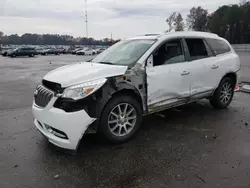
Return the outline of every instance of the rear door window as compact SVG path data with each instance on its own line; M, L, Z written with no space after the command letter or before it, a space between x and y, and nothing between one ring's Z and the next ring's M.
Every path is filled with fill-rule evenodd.
M185 39L190 55L190 60L193 61L191 60L196 60L205 58L209 57L209 55L205 44L203 40L204 39L194 38L189 38Z
M225 41L217 39L209 39L207 38L206 40L207 42L210 46L216 55L218 55L226 53L231 51L230 47L229 46Z

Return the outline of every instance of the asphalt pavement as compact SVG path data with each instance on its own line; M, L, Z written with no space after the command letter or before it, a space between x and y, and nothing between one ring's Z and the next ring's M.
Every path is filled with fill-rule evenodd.
M240 188L250 187L249 169L250 163L250 95L242 92L236 93L231 106L225 110L214 110L206 100L146 117L143 123L143 128L133 140L123 145L112 145L99 139L97 135L85 135L76 155L65 154L47 142L45 138L37 131L33 124L31 109L34 89L48 71L60 66L79 61L83 61L92 58L83 56L62 55L60 56L52 56L29 58L15 58L15 59L0 57L0 184L0 188L20 188L24 187L49 188L60 187L67 188L82 187L133 188L137 187L146 188L201 188L227 188L231 187ZM243 61L243 76L248 77L247 71L244 67L249 67L250 54L240 54Z

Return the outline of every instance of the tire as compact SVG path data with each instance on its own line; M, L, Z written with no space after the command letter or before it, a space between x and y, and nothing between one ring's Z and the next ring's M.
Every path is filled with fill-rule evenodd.
M13 58L17 56L14 54L11 55L12 59Z
M142 121L142 109L138 101L132 97L130 96L119 95L111 99L106 105L103 110L100 120L99 128L98 130L106 139L112 143L120 144L128 141L134 137L137 134L141 127ZM119 112L119 105L121 110L124 114L126 105L127 107L126 114L128 115L127 118L124 115L122 119L118 120L119 117L120 119ZM127 133L125 132L127 129Z
M34 54L30 54L29 57L34 57Z
M227 108L230 104L233 98L234 94L234 85L235 85L233 81L230 77L227 77L223 78L218 87L215 91L213 95L210 100L210 104L215 108L219 109L223 109Z
M92 54L93 55L95 55L94 51Z

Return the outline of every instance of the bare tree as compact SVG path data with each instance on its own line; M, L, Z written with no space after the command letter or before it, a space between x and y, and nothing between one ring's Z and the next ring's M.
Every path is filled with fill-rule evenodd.
M197 31L207 31L208 17L208 11L199 6L200 7L193 7L190 11L189 15L187 15L187 22L189 29Z
M183 31L184 29L184 24L182 16L179 12L175 19L176 26L175 27L175 31Z
M0 40L4 35L4 34L1 30L0 33Z
M171 32L174 27L176 18L176 14L178 13L174 12L167 18L166 22L167 22L169 27L167 31L167 32Z

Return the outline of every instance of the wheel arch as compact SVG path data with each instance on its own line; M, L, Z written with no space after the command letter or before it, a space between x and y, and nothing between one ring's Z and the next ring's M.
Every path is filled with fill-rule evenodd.
M227 77L232 79L234 84L234 88L237 82L237 76L235 72L229 72L227 73L223 76L223 77L220 82L225 78L227 78Z
M141 96L140 96L139 92L136 91L136 88L132 89L128 89L124 88L120 90L119 90L111 95L113 96L111 97L118 97L123 95L130 96L136 99L139 103L142 110L143 110L143 106L141 105L143 105Z
M137 88L131 84L126 82L119 82L121 83L116 83L115 87L109 84L109 85L103 88L103 92L104 91L109 93L108 99L106 95L105 99L106 98L105 104L102 109L102 111L105 106L112 98L117 97L124 95L128 95L135 98L139 103L142 110L143 112L143 101L141 96Z
M145 112L143 110L143 101L141 96L139 92L135 86L126 82L121 82L119 83L109 80L109 82L105 84L102 88L98 93L99 97L97 97L95 102L96 106L95 107L93 106L95 110L94 111L94 117L97 119L95 123L91 127L96 131L98 131L100 122L100 119L106 106L109 102L109 101L115 97L119 97L125 95L123 96L128 96L128 95L134 98L138 101L144 115Z

